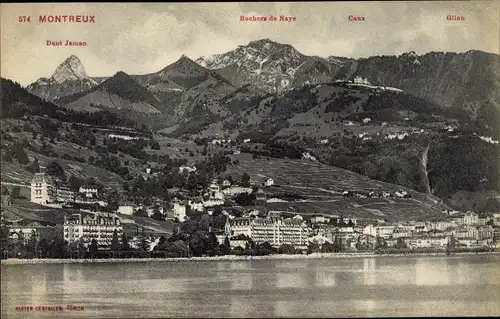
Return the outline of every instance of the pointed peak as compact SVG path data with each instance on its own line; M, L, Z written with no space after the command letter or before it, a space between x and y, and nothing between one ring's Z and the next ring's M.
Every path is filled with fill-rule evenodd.
M68 57L65 61L66 62L77 61L81 63L80 59L75 55L72 55Z
M182 54L178 61L179 62L191 62L196 63L186 55L184 54Z
M62 62L56 69L52 77L56 82L61 83L67 80L73 81L76 80L80 80L88 78L82 63L79 58L75 55L71 55Z
M119 71L113 76L116 77L129 77L129 75L123 71L119 70L121 71Z
M118 71L111 77L102 82L101 85L102 86L106 87L107 86L111 84L109 83L126 83L135 82L128 74L122 71Z

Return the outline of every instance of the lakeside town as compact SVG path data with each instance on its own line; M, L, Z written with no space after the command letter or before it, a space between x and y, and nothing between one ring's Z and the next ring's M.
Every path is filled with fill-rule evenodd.
M394 222L381 219L363 219L335 214L310 214L268 209L267 203L277 198L269 198L269 190L276 186L273 179L269 178L262 183L251 182L249 176L244 174L240 181L214 179L203 192L202 200L172 198L168 203L163 199L154 197L149 201L110 203L105 189L94 181L77 183L71 177L66 180L43 172L34 173L30 186L30 202L49 210L43 217L36 215L20 219L9 218L9 212L17 209L14 197L19 197L19 189L12 188L11 193L3 186L1 239L2 245L2 259L13 258L73 258L192 257L234 255L251 255L372 252L377 253L439 253L500 251L500 214L452 211L443 211L443 218L439 220ZM345 190L341 196L348 198L384 197L407 198L411 195L404 191L398 191L393 194L370 192L366 194ZM131 218L141 216L141 220L160 221L171 226L171 231L148 232ZM51 209L65 212L57 221L47 217ZM188 174L195 171L196 167L180 166L179 171Z

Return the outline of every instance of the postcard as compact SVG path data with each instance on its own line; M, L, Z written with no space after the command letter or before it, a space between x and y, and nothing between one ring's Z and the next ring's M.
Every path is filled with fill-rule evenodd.
M499 1L341 1L337 2L19 3L1 3L1 153L1 212L0 235L2 318L336 317L379 317L500 316L500 52Z

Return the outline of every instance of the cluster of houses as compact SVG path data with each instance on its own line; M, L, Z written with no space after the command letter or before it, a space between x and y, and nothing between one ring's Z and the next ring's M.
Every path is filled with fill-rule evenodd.
M481 216L477 213L468 211L464 214L459 214L445 220L422 222L411 221L404 223L387 223L382 220L367 223L363 226L351 225L340 226L329 223L329 219L324 217L311 219L314 235L322 242L333 242L337 236L344 248L356 250L362 247L375 249L381 242L384 247L389 247L422 248L445 248L451 241L455 241L456 247L476 248L481 247L500 248L500 214L496 213L489 216Z
M343 197L347 197L347 198L351 197L360 198L411 198L411 194L404 190L399 190L392 193L390 192L378 192L372 191L368 192L356 191L345 191L342 193Z
M93 186L81 186L78 191L71 190L65 183L54 178L44 173L35 173L35 174L31 182L31 202L46 206L61 208L63 205L76 203L85 204L98 204L106 207L107 203L99 200L99 191L97 187Z
M266 242L277 248L283 245L291 245L298 249L306 249L312 242L321 246L327 243L336 243L341 245L344 250L375 249L381 245L385 247L426 248L445 248L452 240L456 246L470 248L481 247L500 248L500 214L481 215L469 211L465 213L455 212L448 214L443 220L422 222L412 221L401 223L388 223L383 220L369 221L361 221L351 216L347 217L331 214L315 215L268 210L266 206L267 198L264 188L274 186L274 180L267 178L256 192L254 208L235 216L223 210L226 220L224 227L213 231L221 244L228 238L232 247L244 247L249 238L257 244ZM23 220L9 225L11 238L24 238L25 242L34 233L40 237L53 238L55 234L59 234L69 243L77 242L87 245L95 238L102 249L109 247L115 230L121 238L123 231L123 225L131 220L128 216L133 215L139 209L144 209L151 218L157 208L163 216L182 223L188 219L188 209L212 215L216 206L223 206L228 198L243 193L250 193L256 190L251 188L232 185L227 179L219 183L213 181L208 188L202 200L173 201L171 209L146 207L131 205L121 205L114 213L81 210L65 215L62 224L40 221ZM98 201L99 192L96 187L82 186L77 193L59 185L44 173L36 173L31 184L31 202L49 206L53 204ZM385 198L389 197L408 198L409 194L403 190L392 193L364 192L345 191L342 196L365 198ZM2 207L10 206L9 196L3 196ZM152 237L149 241L152 249L156 240ZM138 238L132 238L131 247L134 242Z

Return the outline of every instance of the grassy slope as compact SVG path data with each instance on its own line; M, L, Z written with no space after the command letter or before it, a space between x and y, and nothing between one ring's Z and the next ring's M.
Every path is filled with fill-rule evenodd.
M289 207L295 207L300 213L307 214L317 212L335 214L350 215L360 218L384 218L390 220L413 219L424 219L442 216L441 210L448 207L439 204L440 200L434 196L416 192L398 185L390 184L373 180L359 174L343 169L322 164L308 160L293 160L269 158L253 159L248 154L232 155L233 159L239 160L239 165L228 166L228 173L239 175L246 171L250 176L253 182L262 182L269 177L273 178L279 187L265 188L268 198L272 197L272 193L280 193L289 192L299 194L306 198L306 202L297 203L268 203L269 209L281 209L285 210ZM363 199L351 198L347 200L342 197L342 192L346 190L361 191L394 192L398 190L405 190L412 195L412 199Z

